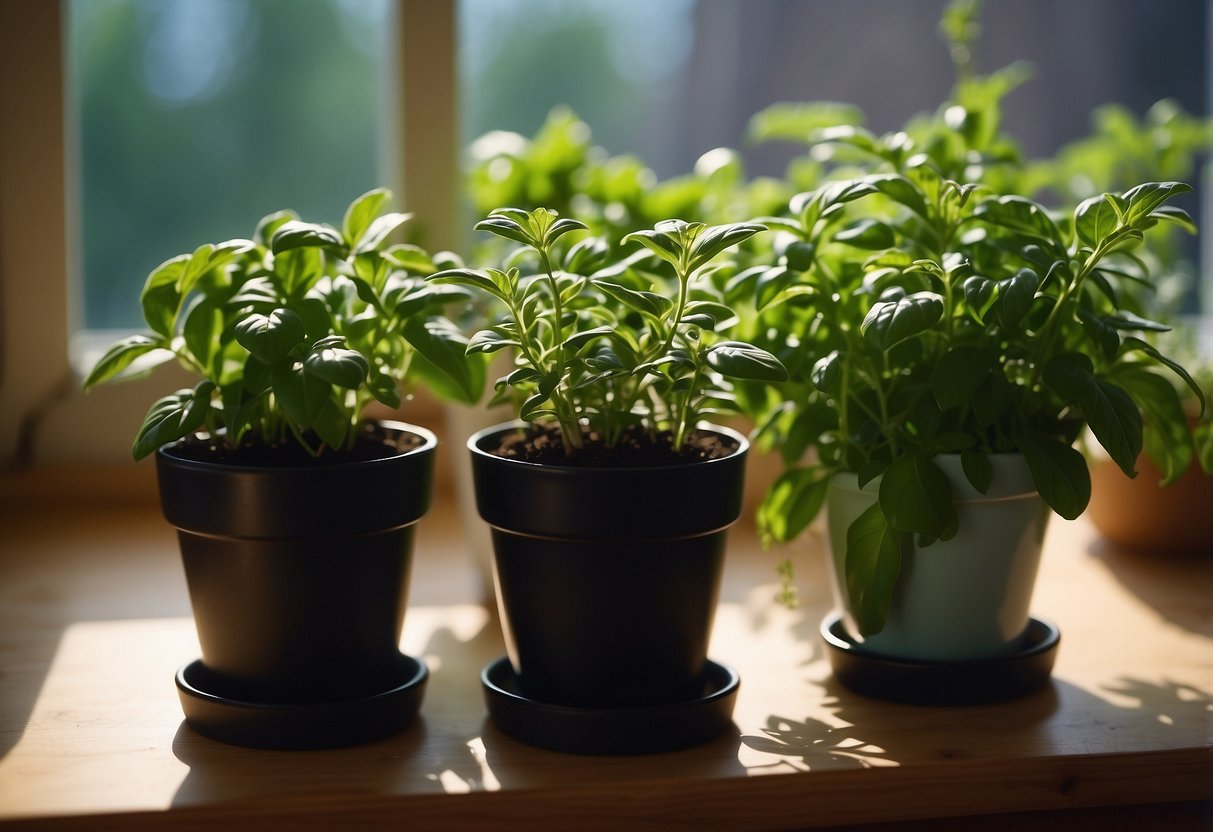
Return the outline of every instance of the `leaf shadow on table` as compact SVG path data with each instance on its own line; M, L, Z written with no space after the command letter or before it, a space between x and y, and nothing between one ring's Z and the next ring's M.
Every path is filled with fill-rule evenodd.
M1056 677L1036 693L1006 702L968 706L917 706L885 701L849 692L832 677L806 687L822 689L821 708L805 717L769 716L760 733L742 736L744 746L771 756L748 767L751 772L840 770L895 765L959 762L995 754L1023 757L1072 752L1078 746L1091 753L1123 751L1127 740L1164 748L1177 741L1197 743L1213 717L1213 694L1192 684L1170 680L1150 681L1125 675L1093 691Z
M812 771L857 769L895 766L924 760L924 756L944 760L966 757L975 738L971 726L997 724L1006 718L999 709L1013 707L1015 730L1028 733L1039 731L1058 710L1060 698L1056 682L1010 705L967 706L958 708L907 705L863 696L847 690L832 675L819 683L808 683L806 693L816 687L821 698L815 712L799 718L771 714L759 734L744 735L741 743L774 759L752 763L750 771Z
M1192 633L1213 637L1213 620L1208 613L1208 600L1213 594L1213 553L1161 555L1134 551L1097 538L1088 546L1087 555L1106 570L1119 584L1170 622Z

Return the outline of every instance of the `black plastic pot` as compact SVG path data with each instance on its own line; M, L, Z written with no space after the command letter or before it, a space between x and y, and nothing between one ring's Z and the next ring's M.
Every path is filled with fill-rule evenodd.
M369 461L295 467L247 467L185 459L172 444L157 453L161 504L166 519L176 527L202 654L201 669L209 697L231 702L289 704L357 702L400 688L402 659L398 646L406 606L414 525L429 508L436 437L427 430L395 422L381 422L380 429L389 434L411 433L421 438L421 445L410 451Z
M740 515L747 440L733 430L713 428L737 446L737 452L719 459L689 464L636 468L588 468L535 464L492 455L502 434L518 428L518 424L493 426L469 438L478 510L492 528L496 589L508 654L522 694L538 702L581 708L644 707L695 700L703 695L708 644L719 591L727 529Z

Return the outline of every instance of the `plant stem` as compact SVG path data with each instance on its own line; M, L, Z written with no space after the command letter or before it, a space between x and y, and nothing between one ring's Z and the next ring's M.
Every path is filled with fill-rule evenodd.
M1038 386L1043 367L1051 353L1061 319L1062 311L1081 284L1107 252L1110 247L1101 242L1090 254L1073 280L1062 291L1041 330L1040 349L1036 354L1028 389L1032 390ZM1116 239L1115 233L1107 239Z
M553 303L553 347L555 354L555 371L563 380L565 370L563 344L563 312L559 286L554 274L547 246L540 246L538 250L552 295ZM566 454L571 456L583 446L580 428L574 407L558 390L560 381L551 396L561 430L562 445Z
M691 397L697 386L704 366L698 363L689 385L683 396L679 407L678 422L674 437L674 450L680 449L685 441L687 431Z

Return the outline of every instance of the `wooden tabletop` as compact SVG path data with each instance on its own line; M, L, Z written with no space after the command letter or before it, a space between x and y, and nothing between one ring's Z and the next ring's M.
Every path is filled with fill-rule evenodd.
M443 495L420 528L402 649L426 660L432 673L419 720L400 735L359 747L313 753L245 750L206 740L184 725L172 677L177 667L199 655L174 537L151 501L116 481L110 488L68 489L62 498L43 480L31 493L10 476L0 490L0 827L214 829L216 824L292 828L491 828L771 829L1112 805L1205 800L1213 797L1213 556L1168 560L1111 549L1083 522L1052 522L1033 610L1059 624L1063 635L1052 684L1016 703L962 708L911 707L867 699L840 688L831 677L816 628L829 607L819 535L811 534L795 547L801 606L791 611L773 602L775 553L761 550L749 526L737 526L732 536L711 655L742 674L734 731L702 747L669 754L615 758L578 757L530 748L502 735L487 719L478 680L480 667L504 653L494 611L485 604L452 497Z

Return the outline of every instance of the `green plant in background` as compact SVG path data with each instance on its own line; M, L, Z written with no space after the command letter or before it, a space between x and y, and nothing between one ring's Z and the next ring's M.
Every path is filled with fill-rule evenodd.
M780 449L789 468L770 489L758 516L766 540L789 541L818 514L833 474L855 472L861 485L880 478L879 501L849 529L845 568L851 611L865 636L881 631L903 559L911 548L950 538L958 531L950 483L932 459L938 454L959 454L967 480L983 494L991 479L990 453L1022 453L1044 502L1067 519L1083 513L1091 491L1086 461L1072 445L1085 427L1130 477L1143 446L1173 480L1192 460L1193 438L1170 374L1188 386L1203 411L1203 393L1187 371L1159 351L1145 336L1170 327L1142 316L1125 287L1152 284L1143 239L1158 224L1195 230L1187 213L1166 203L1190 188L1178 182L1155 182L1086 199L1073 210L1052 212L1015 189L1025 181L1017 151L1000 130L1000 101L1023 74L1013 67L987 79L962 72L954 100L901 131L877 137L857 123L833 123L852 114L843 106L783 108L759 116L767 135L811 122L821 184L793 198L785 215L760 220L778 233L776 262L743 271L730 283L729 302L752 296L759 312L743 330L782 360L792 379L777 393L771 389L742 390L744 407L760 419L759 443Z
M652 434L668 432L673 449L680 449L700 417L734 410L728 378L767 382L783 380L786 371L770 353L746 343L721 338L737 317L722 301L718 287L705 278L721 253L764 229L760 224L744 223L709 226L672 219L626 236L623 243L640 242L643 255L609 259L606 241L586 236L565 246L566 235L586 230L585 224L543 208L533 210L498 208L475 227L521 245L505 269L449 269L430 276L431 283L463 285L496 298L506 311L502 317L470 338L469 354L513 350L516 369L495 382L500 398L519 393L519 417L526 422L556 422L565 454L573 458L582 447L585 434L596 434L610 447L635 425ZM665 274L648 268L653 260L665 266Z
M422 380L442 395L475 402L483 385L484 363L465 359L466 339L440 312L445 304L467 300L467 292L428 285L423 276L460 262L452 256L438 263L415 245L388 245L389 235L408 219L408 214L382 211L389 192L375 189L351 203L340 228L300 221L290 210L271 214L260 222L253 238L204 245L164 262L149 275L140 299L149 332L120 340L101 358L84 382L85 390L97 384L143 376L159 365L173 360L201 378L196 386L162 398L152 406L136 436L132 452L138 460L165 444L204 430L213 445L229 451L248 445L274 446L296 442L313 455L355 446L364 409L375 400L389 407L400 407L402 386L409 380Z
M482 215L506 204L528 210L546 207L561 216L584 222L591 232L617 248L630 229L652 226L666 217L690 217L709 224L726 223L776 211L793 193L786 182L769 178L747 180L739 153L723 147L706 152L687 174L659 181L654 171L635 155L612 155L594 143L590 127L568 108L556 107L531 139L513 132L492 131L472 143L466 183L473 208Z

